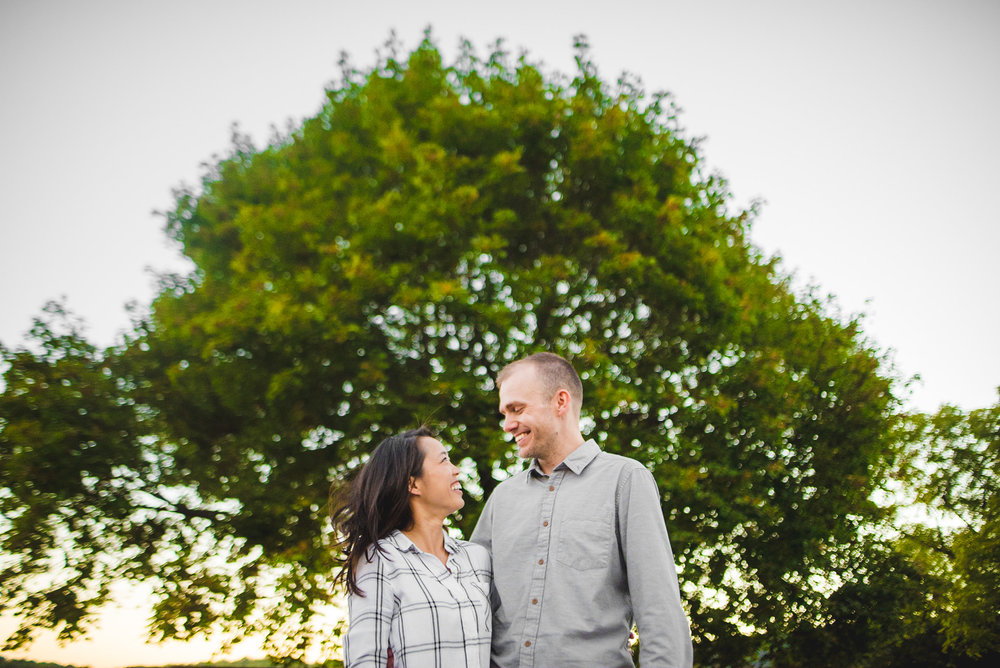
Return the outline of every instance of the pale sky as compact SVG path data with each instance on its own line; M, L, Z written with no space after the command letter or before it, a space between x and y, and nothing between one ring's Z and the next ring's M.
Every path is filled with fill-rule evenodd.
M166 241L162 220L150 212L170 208L172 187L199 180L199 164L226 149L233 121L263 144L272 125L301 120L319 111L326 83L336 78L339 53L346 50L361 69L374 63L374 53L394 27L408 52L429 24L447 58L467 36L483 55L498 37L555 70L571 74L573 35L585 33L602 77L613 81L623 69L640 76L648 91L670 90L684 112L680 120L691 136L702 136L707 167L727 177L737 205L766 200L750 237L768 255L779 254L784 270L834 296L845 314L865 312L865 332L881 349L891 349L901 376L920 375L907 405L929 411L948 401L968 410L994 404L1000 379L1000 313L995 292L1000 282L1000 218L996 206L1000 167L1000 3L993 1L763 1L473 2L384 0L378 3L175 0L168 2L0 0L0 343L16 348L45 301L65 295L71 309L88 321L91 339L108 346L128 324L125 302L148 303L154 293L153 270L185 270L188 265ZM105 615L95 640L59 648L47 637L26 653L4 655L104 667L203 660L211 645L142 646L142 601L134 600Z

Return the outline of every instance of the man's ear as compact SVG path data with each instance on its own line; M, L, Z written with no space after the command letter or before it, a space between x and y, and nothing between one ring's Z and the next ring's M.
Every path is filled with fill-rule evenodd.
M556 407L557 415L562 418L571 407L571 397L568 391L564 389L560 389L556 394Z

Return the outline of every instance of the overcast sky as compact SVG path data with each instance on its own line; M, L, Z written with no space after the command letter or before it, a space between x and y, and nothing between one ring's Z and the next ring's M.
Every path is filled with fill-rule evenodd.
M465 35L484 53L499 36L554 70L571 73L573 35L585 32L602 77L613 80L623 69L640 76L647 89L673 92L689 135L706 137L702 147L708 168L728 178L737 206L765 200L750 237L767 255L781 255L784 270L834 296L845 314L866 312L864 331L881 349L891 349L901 376L921 375L908 406L929 411L946 401L970 410L996 402L1000 373L998 286L1000 282L1000 219L996 205L1000 165L1000 2L984 1L689 2L387 1L376 3L211 1L129 2L0 0L0 343L16 348L46 300L65 296L69 307L86 320L92 340L108 346L128 324L126 302L148 303L154 293L153 271L183 271L189 268L163 234L163 221L151 212L170 208L172 187L198 181L201 163L226 149L233 121L262 144L270 127L316 114L342 50L366 68L393 27L408 50L417 44L428 24L447 58ZM48 638L24 656L102 666L204 659L209 646L125 647L140 631L142 614L128 608L105 616L99 640L57 649Z

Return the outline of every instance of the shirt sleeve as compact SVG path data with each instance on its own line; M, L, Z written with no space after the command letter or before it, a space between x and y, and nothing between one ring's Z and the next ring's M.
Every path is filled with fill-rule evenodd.
M500 601L499 595L496 588L492 573L492 515L494 495L491 494L487 501L470 538L470 542L483 546L490 558L489 588L490 596L490 602L493 612L496 613L499 607Z
M348 614L349 624L344 643L345 668L385 668L388 664L392 618L397 614L394 594L385 559L377 551L372 560L360 563L357 575L357 586L365 593L364 597L352 594L348 598Z
M641 643L640 658L643 668L690 668L693 663L693 650L687 616L681 605L679 586L673 555L664 521L657 487L652 475L645 468L637 467L625 473L619 485L618 520L630 594Z
M492 545L492 516L493 494L487 500L487 501L470 538L470 542L482 545L488 552L492 554L491 543Z

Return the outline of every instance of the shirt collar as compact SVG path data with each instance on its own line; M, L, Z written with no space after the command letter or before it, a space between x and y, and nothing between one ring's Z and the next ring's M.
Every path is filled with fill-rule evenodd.
M588 439L565 458L563 462L556 466L554 470L558 470L563 467L567 468L575 474L579 476L595 457L602 451L594 439ZM530 476L544 476L536 458L532 459L528 469Z
M396 547L400 552L420 552L419 548L400 530L396 529L387 536L386 540ZM443 528L444 538L444 546L446 551L450 554L454 554L459 551L459 546L456 540L449 535Z

